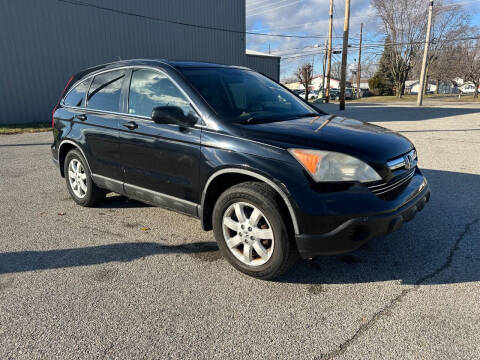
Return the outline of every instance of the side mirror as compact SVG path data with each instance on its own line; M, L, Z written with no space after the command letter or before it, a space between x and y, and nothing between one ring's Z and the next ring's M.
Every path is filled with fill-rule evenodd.
M159 107L155 107L152 111L152 119L155 123L162 124L176 124L182 126L190 126L194 125L197 121L196 116L186 116L181 108L177 106L161 106Z

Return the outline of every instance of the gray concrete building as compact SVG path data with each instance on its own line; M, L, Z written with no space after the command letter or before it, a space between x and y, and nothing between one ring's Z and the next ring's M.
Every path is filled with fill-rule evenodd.
M49 121L51 111L70 76L82 69L120 59L141 58L159 58L201 61L248 66L277 80L279 76L279 58L255 54L246 54L245 43L245 0L204 0L200 1L184 0L41 0L1 0L0 5L0 67L2 72L0 86L0 106L2 113L0 124L39 122Z

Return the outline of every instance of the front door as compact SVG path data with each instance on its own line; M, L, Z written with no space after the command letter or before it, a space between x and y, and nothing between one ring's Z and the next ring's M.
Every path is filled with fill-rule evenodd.
M126 194L140 200L169 208L189 214L196 215L198 199L198 182L201 129L194 127L184 127L177 125L155 123L151 118L153 108L160 106L177 106L187 115L195 111L191 106L189 101L176 85L162 72L152 69L141 68L132 71L127 105L127 113L119 122L120 155L124 169L124 185Z

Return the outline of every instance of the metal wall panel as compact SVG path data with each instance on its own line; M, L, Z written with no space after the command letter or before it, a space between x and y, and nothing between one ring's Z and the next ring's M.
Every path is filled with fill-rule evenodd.
M229 64L247 65L244 34L183 26L106 10L98 7L107 7L148 16L187 23L234 30L241 32L245 31L245 0L82 0L95 6L81 6L57 0L0 0L0 67L1 71L0 94L1 124L50 121L51 111L70 76L82 69L119 59L140 58L161 58L206 61Z
M279 81L280 75L280 57L274 57L258 55L252 55L248 54L246 57L247 61L246 66L268 76L274 80Z

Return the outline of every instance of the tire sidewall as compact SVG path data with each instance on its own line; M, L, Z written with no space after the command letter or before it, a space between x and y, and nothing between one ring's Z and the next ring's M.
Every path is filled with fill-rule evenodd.
M80 205L85 206L90 203L92 199L93 189L94 185L86 161L82 155L78 150L70 150L66 156L64 163L64 171L67 188L71 196L76 203ZM84 197L82 198L77 197L73 191L69 180L68 169L70 162L74 159L80 161L84 169L86 176L87 191Z
M229 262L237 269L251 276L269 278L268 274L276 272L283 264L288 253L289 242L287 229L281 215L272 202L267 199L262 199L256 194L248 189L238 190L222 194L215 205L213 213L213 226L215 238L222 253ZM223 231L223 216L228 207L237 202L242 202L251 204L258 208L268 220L272 229L274 236L274 249L271 257L266 263L258 266L249 266L243 263L234 256L228 247L224 238Z

